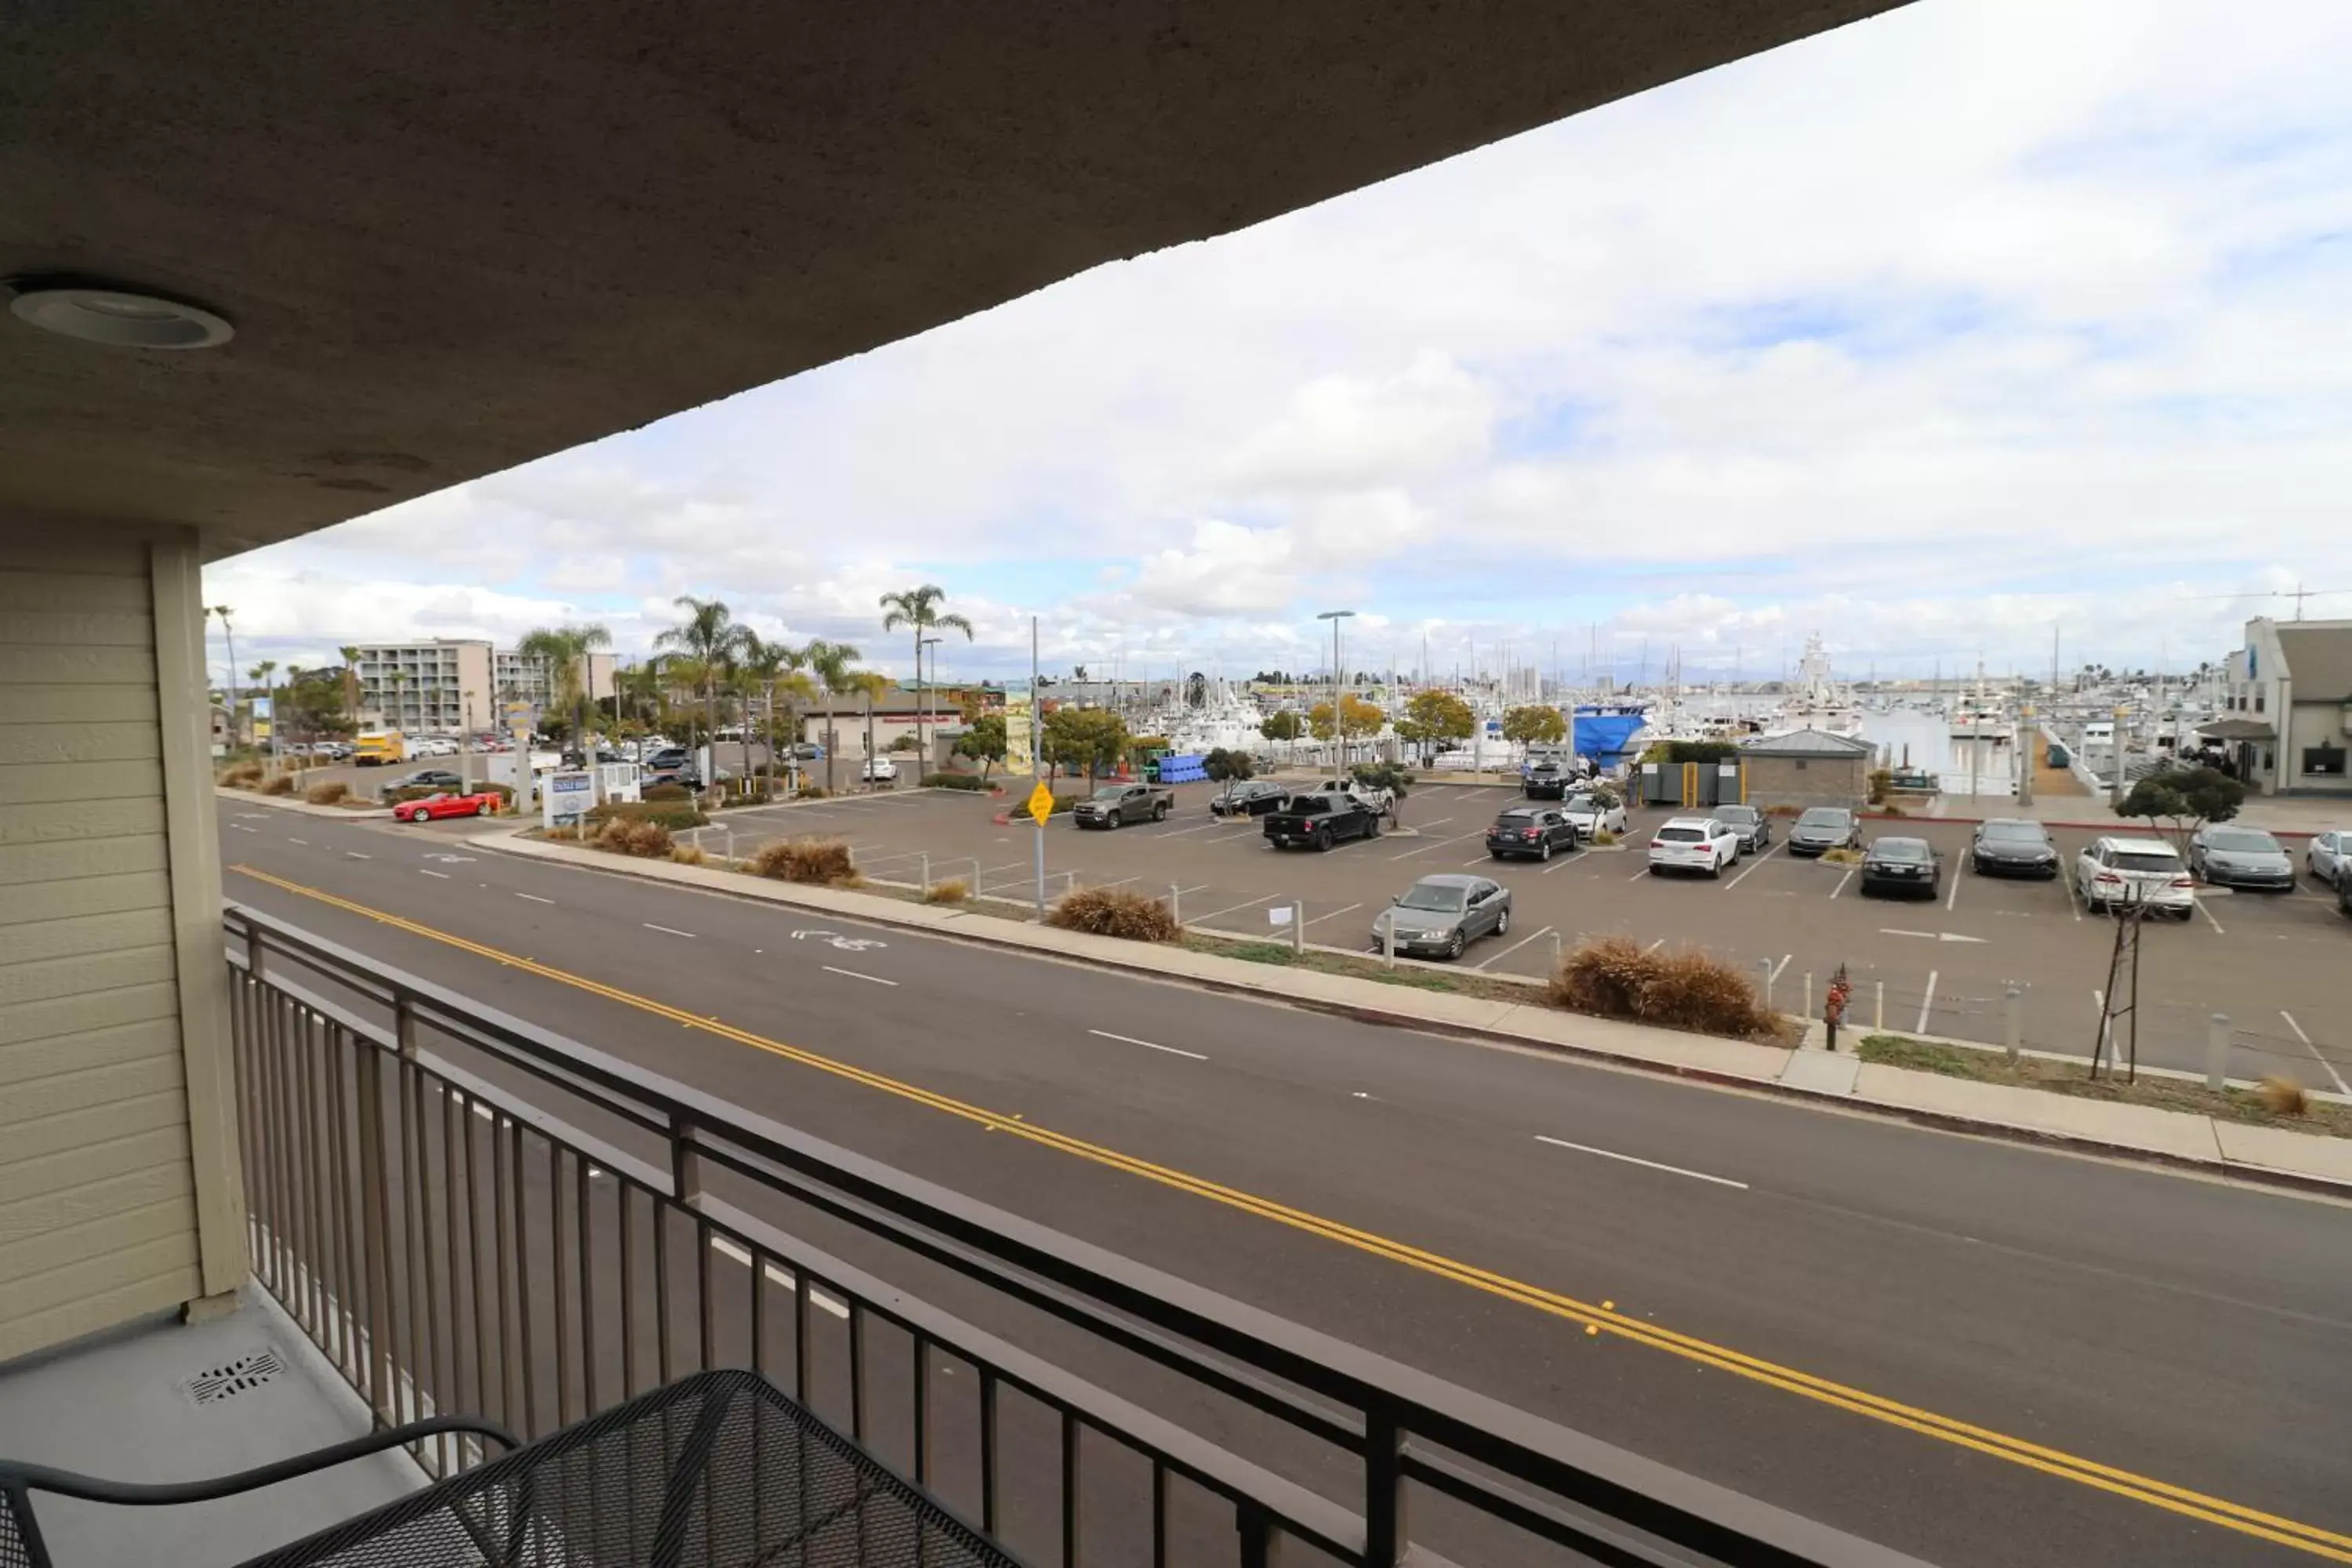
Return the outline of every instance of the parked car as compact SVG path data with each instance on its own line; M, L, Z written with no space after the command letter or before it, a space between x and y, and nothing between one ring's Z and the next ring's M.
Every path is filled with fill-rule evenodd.
M1860 847L1861 833L1858 818L1853 810L1841 807L1813 807L1801 813L1787 837L1787 849L1791 856L1816 857L1831 849Z
M672 774L689 765L691 759L685 747L668 746L656 749L637 759L644 773L649 775Z
M2094 840L2080 852L2075 864L2074 885L2085 906L2095 912L2103 912L2115 904L2137 902L2170 913L2184 921L2193 917L2195 906L2194 883L2184 863L2169 846L2153 838L2104 837Z
M1760 851L1772 843L1772 826L1770 819L1756 807L1739 805L1727 805L1716 807L1713 813L1715 818L1731 828L1738 837L1742 853Z
M1570 781L1569 771L1559 762L1549 758L1529 763L1522 772L1523 793L1528 799L1561 799L1566 795Z
M1511 891L1488 879L1465 874L1449 873L1423 877L1372 921L1372 939L1376 948L1385 950L1391 926L1394 931L1394 951L1400 954L1433 953L1458 959L1471 942L1486 934L1502 935L1509 930Z
M1580 837L1577 828L1559 809L1533 806L1516 806L1501 812L1486 834L1486 846L1491 857L1497 859L1524 857L1548 861L1559 850L1574 851Z
M1071 816L1076 827L1113 829L1130 823L1164 821L1173 807L1174 796L1171 789L1139 783L1104 784L1073 808Z
M1290 786L1273 781L1234 781L1209 803L1209 811L1215 816L1258 816L1276 810L1291 793Z
M1969 860L1971 870L1979 875L2026 875L2050 879L2059 875L2060 856L2046 829L2038 822L2028 819L1990 818L1977 826L1972 837Z
M2340 868L2352 860L2352 828L2314 834L2306 846L2305 868L2309 875L2326 886L2334 887Z
M1364 803L1371 809L1383 816L1394 816L1395 792L1385 786L1373 787L1365 785L1351 778L1324 780L1311 786L1306 793L1330 794L1343 794Z
M1719 878L1724 868L1738 862L1740 846L1737 834L1727 825L1713 817L1680 817L1668 820L1652 835L1648 850L1648 871L1654 876L1667 869L1705 871L1710 878Z
M2352 856L2338 860L2334 876L2334 887L2339 911L2348 917L2352 917Z
M1380 835L1381 813L1360 798L1345 793L1304 793L1292 795L1280 808L1263 817L1262 833L1276 849L1307 845L1326 851L1337 841L1352 837L1375 838Z
M1936 898L1940 890L1940 858L1933 847L1922 837L1882 837L1870 843L1860 868L1859 888L1864 897L1875 891L1895 892Z
M577 749L568 749L562 753L562 765L568 769L578 769L589 766L591 760L590 754ZM593 752L593 761L599 764L618 763L625 760L618 752L600 748Z
M393 814L396 821L419 824L442 818L467 816L488 816L496 815L501 805L500 797L495 793L467 794L439 793L419 799L394 805Z
M1626 809L1621 800L1603 806L1596 795L1588 791L1579 791L1564 799L1561 811L1587 842L1591 841L1601 830L1622 835L1627 826Z
M860 780L864 783L895 783L898 776L898 767L893 760L886 756L873 756L866 759L861 766Z
M386 787L394 791L415 788L463 792L469 787L467 781L457 773L446 770L428 769L406 775Z
M2208 824L2191 837L2188 860L2192 872L2211 885L2286 891L2294 888L2295 874L2291 857L2270 833L2257 828Z

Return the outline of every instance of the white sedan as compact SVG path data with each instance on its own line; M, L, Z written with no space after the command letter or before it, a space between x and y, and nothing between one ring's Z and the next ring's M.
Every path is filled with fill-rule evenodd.
M1571 792L1560 808L1583 839L1590 842L1601 830L1622 835L1626 831L1627 820L1625 809L1622 802L1601 806L1594 795L1587 792Z
M877 756L866 759L861 770L861 782L869 783L894 782L898 775L897 764L890 758Z
M1668 869L1703 871L1711 878L1719 878L1725 868L1739 859L1739 841L1736 830L1715 818L1680 817L1667 821L1652 835L1648 849L1648 871L1654 876Z
M2326 885L2333 886L2339 869L2347 862L2352 862L2352 827L2313 835L2306 850L2305 868L2309 875Z

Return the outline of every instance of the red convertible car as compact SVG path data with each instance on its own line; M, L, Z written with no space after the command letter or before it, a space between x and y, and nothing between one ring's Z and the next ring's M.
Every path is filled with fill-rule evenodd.
M396 804L392 810L396 820L408 823L420 823L441 818L475 816L488 816L497 814L501 805L501 797L495 793L467 794L439 793L423 798Z

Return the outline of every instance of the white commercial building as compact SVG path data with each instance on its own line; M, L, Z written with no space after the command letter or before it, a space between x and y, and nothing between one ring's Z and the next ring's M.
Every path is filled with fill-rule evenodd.
M417 643L359 646L356 671L362 723L409 732L449 732L502 728L507 703L530 702L543 710L552 701L548 668L540 662L482 639L435 639ZM591 701L612 697L614 688L614 657L599 651L586 657L583 687Z

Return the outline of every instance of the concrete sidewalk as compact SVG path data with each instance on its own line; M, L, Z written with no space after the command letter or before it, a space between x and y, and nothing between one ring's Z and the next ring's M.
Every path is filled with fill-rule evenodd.
M257 792L216 784L215 795L222 800L252 803L276 809L290 810L298 813L344 821L364 821L373 818L390 818L389 806L348 807L338 805L316 805L296 797L265 795Z
M629 858L525 837L509 828L474 836L467 842L499 852L665 882L1185 983L1397 1026L1449 1033L1910 1121L1928 1126L2150 1162L2352 1198L2352 1140L2223 1121L2202 1115L2105 1102L1874 1064L1819 1049L1820 1026L1812 1026L1802 1048L1769 1046L1640 1026L1557 1010L1538 1002L1480 998L1059 930L950 906L929 906L879 895L773 881L731 871Z

